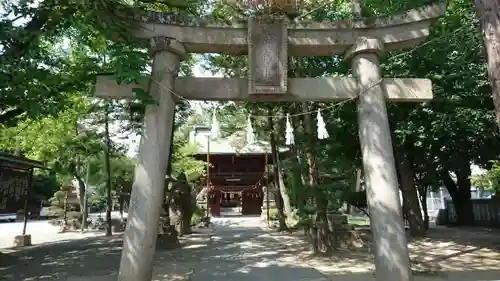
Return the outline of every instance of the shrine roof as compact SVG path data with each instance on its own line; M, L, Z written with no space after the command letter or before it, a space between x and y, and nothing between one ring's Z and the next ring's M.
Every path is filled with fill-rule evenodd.
M17 168L27 169L34 168L44 168L43 163L38 161L27 158L23 156L18 156L14 155L4 152L0 152L0 166L14 166Z
M198 145L198 150L197 154L207 154L208 150L213 155L230 155L234 154L241 155L262 155L271 153L271 147L268 141L256 140L252 143L246 143L245 132L238 132L226 137L220 137L216 139L210 139L210 143L208 144L207 135L202 133L208 129L207 127L195 127L190 137L190 142ZM280 152L284 152L288 150L287 148L279 148Z

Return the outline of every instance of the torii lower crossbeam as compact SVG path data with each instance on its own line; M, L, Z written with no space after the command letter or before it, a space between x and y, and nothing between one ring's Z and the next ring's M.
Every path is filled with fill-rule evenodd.
M248 80L244 78L210 78L180 77L175 79L174 94L188 100L208 100L255 101L340 101L355 98L362 91L355 78L289 78L289 92L285 94L265 94L257 95L248 93ZM381 81L387 100L394 102L421 102L433 99L431 80L427 79L411 79L385 78ZM96 86L96 95L105 98L134 98L133 88L140 88L147 91L150 84L151 79L145 78L140 84L118 84L113 76L98 76ZM160 83L155 81L151 83Z

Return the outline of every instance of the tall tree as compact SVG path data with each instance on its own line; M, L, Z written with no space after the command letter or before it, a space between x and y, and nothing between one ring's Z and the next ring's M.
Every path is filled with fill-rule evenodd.
M480 24L487 56L488 72L488 76L492 91L492 95L496 110L496 117L497 125L500 130L500 2L493 0L475 0L477 16L481 24Z

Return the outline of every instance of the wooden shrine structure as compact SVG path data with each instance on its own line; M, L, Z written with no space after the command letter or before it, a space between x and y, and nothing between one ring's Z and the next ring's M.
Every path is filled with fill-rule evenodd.
M42 163L37 161L32 160L22 156L7 154L9 153L0 152L0 214L17 214L19 210L24 210L31 182L30 182L33 175L33 170L36 168L43 168Z
M232 208L233 209L239 209L242 215L260 215L265 204L264 199L266 197L263 190L273 182L272 174L268 173L268 165L272 164L271 150L268 142L256 141L252 143L245 143L242 137L235 135L226 138L208 139L199 131L207 131L211 129L207 127L194 127L190 137L190 142L198 145L199 151L194 155L197 159L209 162L207 178L203 179L204 186L209 186L208 199L208 207L212 216L221 216L221 210ZM279 151L284 154L284 148Z
M198 100L289 101L316 101L329 102L356 99L358 115L359 136L362 153L364 175L371 218L377 281L395 280L408 281L412 280L406 234L403 221L386 101L399 102L422 102L432 99L431 80L414 78L383 78L380 68L380 58L388 52L415 46L429 35L430 24L445 12L444 4L438 3L383 18L323 22L301 21L290 21L287 17L274 14L251 17L245 22L225 24L169 13L146 11L136 11L131 32L138 38L150 41L150 52L153 60L152 73L137 84L118 84L115 77L97 77L96 94L101 97L116 98L134 97L134 88L146 89L158 103L146 105L143 134L139 148L138 162L135 175L118 281L147 281L151 279L158 224L173 124L175 103L178 98ZM215 78L177 77L181 60L189 53L219 53L233 55L248 55L249 77ZM331 56L342 55L351 62L353 77L287 78L289 56Z

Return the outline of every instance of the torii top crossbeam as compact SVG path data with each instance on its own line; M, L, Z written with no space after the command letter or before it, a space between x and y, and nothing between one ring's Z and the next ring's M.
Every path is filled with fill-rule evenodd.
M367 19L324 22L320 23L308 21L292 22L284 18L250 18L247 23L229 24L215 24L205 19L198 19L169 13L149 12L143 11L136 15L133 32L136 37L152 39L152 51L167 48L181 56L187 53L221 53L237 55L248 54L249 78L197 78L187 77L177 78L173 91L185 99L206 100L309 101L344 100L358 96L360 90L354 78L287 78L289 56L330 56L343 53L350 57L361 48L374 48L382 52L414 46L428 35L430 23L444 13L444 4L433 4L396 15L374 20ZM387 98L394 101L424 101L432 99L432 86L428 79L384 79L383 84ZM98 77L96 92L99 97L133 97L132 89L136 88L149 89L151 78L147 77L137 85L118 85L113 78ZM368 46L373 38L378 46ZM368 40L364 42L359 39Z
M389 51L413 46L425 38L429 33L429 23L443 14L445 9L444 4L440 3L411 10L398 14L372 20L366 19L323 22L303 21L286 23L288 54L292 56L329 56L343 53L351 46L355 44L357 38L366 36L380 39L384 44L385 51ZM237 55L243 55L248 53L248 23L226 24L214 24L210 20L193 18L169 13L153 12L146 12L136 17L138 25L133 34L140 38L149 38L164 36L175 39L183 43L187 53L221 53Z

